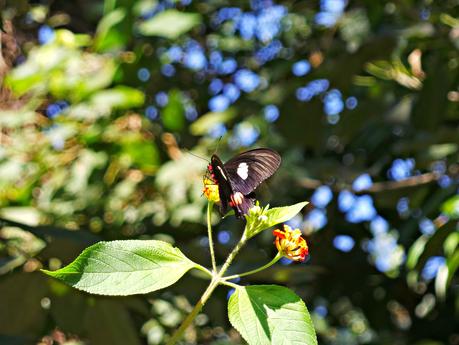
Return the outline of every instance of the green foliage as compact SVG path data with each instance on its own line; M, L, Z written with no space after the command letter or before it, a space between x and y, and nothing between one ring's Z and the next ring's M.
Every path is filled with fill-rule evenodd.
M174 10L167 10L139 24L139 30L143 35L150 36L157 36L169 39L175 39L187 32L200 23L201 21L200 15L195 13L185 13Z
M247 237L250 238L267 229L275 225L285 222L289 220L299 213L309 202L301 202L294 205L282 207L278 207L269 209L269 205L263 208L258 206L258 205L250 209L249 213L246 217L247 221L246 230Z
M78 289L95 294L121 296L151 292L164 288L173 284L183 276L190 269L196 267L195 263L186 258L180 250L163 241L145 241L134 240L126 241L100 242L86 249L69 265L56 271L44 271L45 273L66 283Z
M232 324L242 335L247 342L252 345L287 344L294 344L317 345L317 340L313 325L307 309L303 301L294 293L290 290L284 287L272 285L252 285L254 286L238 287L231 296L228 303L228 312L229 318Z

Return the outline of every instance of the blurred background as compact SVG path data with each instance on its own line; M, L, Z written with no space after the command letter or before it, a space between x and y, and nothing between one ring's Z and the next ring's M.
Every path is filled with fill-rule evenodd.
M205 221L206 200L202 196L202 177L208 164L188 151L207 159L216 151L225 160L242 151L257 147L269 147L281 152L283 162L278 172L259 190L260 203L278 206L308 200L312 203L289 224L301 228L310 246L310 259L302 265L285 260L266 271L243 279L240 284L278 284L288 286L304 299L313 318L320 344L413 344L418 345L459 344L458 248L459 188L459 1L407 0L380 1L360 0L285 1L97 0L58 1L1 0L0 91L0 344L161 344L185 316L207 285L191 271L173 287L144 296L109 298L80 293L40 274L39 268L56 269L72 261L84 248L97 241L121 239L161 239L175 244L196 262L209 266ZM230 290L220 287L186 335L186 344L244 344L227 320L226 305ZM265 264L276 254L270 230L251 240L232 266L232 274ZM221 263L241 235L243 225L231 216L215 225L217 259Z

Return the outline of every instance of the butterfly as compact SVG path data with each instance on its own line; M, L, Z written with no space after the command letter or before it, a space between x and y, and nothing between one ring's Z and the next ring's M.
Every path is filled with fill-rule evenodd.
M254 204L255 198L254 192L258 185L275 173L279 167L281 162L281 157L276 151L266 148L259 148L240 153L225 163L215 154L211 156L211 161L207 169L207 173L205 179L213 181L218 187L218 191L220 199L220 214L225 215L232 207L237 218L242 218Z

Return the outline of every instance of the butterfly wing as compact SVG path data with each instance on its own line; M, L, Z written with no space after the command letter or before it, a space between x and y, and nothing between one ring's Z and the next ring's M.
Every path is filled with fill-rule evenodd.
M224 170L230 183L233 192L240 192L244 195L248 195L256 189L258 185L275 173L279 167L281 162L281 157L276 151L265 148L260 148L244 152L234 157L224 164Z
M228 174L225 169L224 165L217 155L213 155L211 158L211 162L212 172L218 186L220 201L220 212L222 215L226 214L229 210L229 204L230 198L233 193L232 186L229 179Z

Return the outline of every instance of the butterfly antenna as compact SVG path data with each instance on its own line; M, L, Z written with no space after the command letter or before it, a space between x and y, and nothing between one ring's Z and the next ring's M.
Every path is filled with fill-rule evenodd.
M195 154L187 149L182 149L193 156L203 160L207 162L209 162L209 160L200 156L196 154Z
M221 141L223 137L224 136L220 136L220 138L218 139L214 153L215 155L218 151L218 149Z

